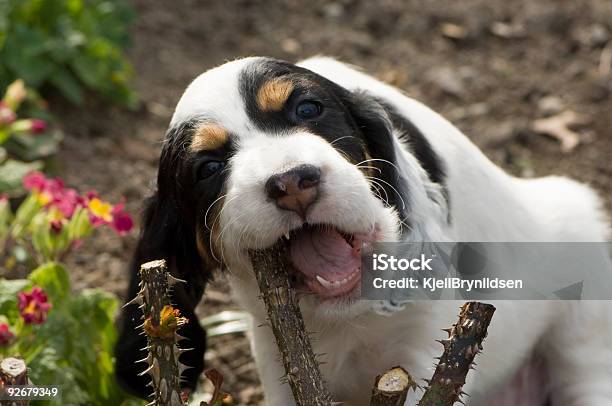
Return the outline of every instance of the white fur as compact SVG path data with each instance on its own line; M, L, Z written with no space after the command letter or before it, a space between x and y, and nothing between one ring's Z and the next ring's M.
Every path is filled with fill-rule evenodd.
M268 327L255 327L265 323L265 312L246 255L246 249L267 247L287 231L301 225L296 216L280 211L265 198L263 185L269 176L300 163L316 164L323 172L322 199L313 209L308 221L334 223L349 232L363 232L377 224L385 240L397 239L398 216L374 197L364 176L327 142L315 135L301 131L283 134L261 133L249 120L236 86L239 72L257 58L248 58L228 63L203 74L189 86L178 105L172 121L173 125L201 115L214 119L240 137L238 150L230 162L230 175L221 218L223 257L230 270L230 280L236 301L253 314L252 345L268 405L281 406L293 404L289 387L278 380L284 375L272 333ZM392 87L331 58L312 58L299 64L350 90L366 90L392 105L418 127L444 162L451 208L447 207L439 186L431 183L413 155L397 140L396 145L397 160L410 192L410 216L412 228L404 238L417 241L605 241L609 228L597 195L586 186L565 178L555 177L527 180L512 177L496 166L455 127L435 112ZM612 307L609 302L500 301L485 343L485 351L477 357L478 369L470 373L465 389L471 396L464 401L472 405L491 405L491 394L500 389L535 352L546 358L550 368L555 405L600 406L612 404ZM384 317L374 312L372 302L361 302L351 306L319 304L306 297L301 304L308 330L316 332L315 352L327 354L322 369L336 400L358 405L366 404L374 377L389 367L400 364L418 378L430 378L435 355L440 355L440 346L433 340L441 337L440 329L454 323L460 302L447 301L410 303L403 310ZM453 216L450 225L445 221L449 208ZM602 259L602 266L610 266L608 259ZM405 404L414 404L414 396Z

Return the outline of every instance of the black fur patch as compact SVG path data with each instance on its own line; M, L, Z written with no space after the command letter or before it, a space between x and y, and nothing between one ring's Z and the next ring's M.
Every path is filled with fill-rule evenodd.
M191 367L184 372L185 386L194 389L204 366L204 354L206 347L206 333L199 324L194 311L203 294L205 286L211 278L215 264L205 261L198 251L196 239L196 228L203 228L201 215L219 195L226 175L221 173L204 181L198 180L194 168L200 161L212 158L225 159L231 152L231 145L226 145L217 151L191 152L188 147L199 120L193 120L169 131L160 157L156 193L146 201L139 242L131 264L131 277L127 298L132 299L139 290L139 269L141 264L155 259L165 259L173 275L188 282L175 285L172 294L171 301L190 322L182 328L180 334L187 338L180 346L193 349L181 355L181 362ZM132 394L145 398L152 392L146 386L150 379L148 375L137 376L144 368L142 363L134 363L147 355L143 349L146 345L145 337L139 334L137 326L141 324L142 311L135 305L124 308L121 320L121 334L115 350L116 360L116 372L119 383Z
M430 180L435 183L439 184L442 188L444 196L450 210L450 196L446 184L446 171L443 163L431 146L431 145L419 128L414 125L415 124L398 112L396 108L385 102L384 100L378 99L378 103L384 108L392 123L401 141L407 144L422 167L427 173ZM450 220L450 212L449 214L449 222Z
M342 100L342 96L348 92L337 85L310 71L287 62L271 59L267 59L252 64L242 72L239 82L240 93L244 100L248 117L259 129L272 135L282 133L287 130L301 128L318 135L327 140L349 160L355 164L365 160L363 137L355 126L350 112ZM273 79L281 77L292 82L294 86L293 91L280 111L262 111L257 104L257 95L260 88L267 82ZM322 104L322 114L314 119L304 120L299 118L296 114L296 108L299 103L306 100L314 100Z
M394 107L379 98L378 101L385 110L398 134L400 140L407 143L424 170L428 173L430 180L443 186L445 185L446 174L443 164L421 131L409 120L398 112Z

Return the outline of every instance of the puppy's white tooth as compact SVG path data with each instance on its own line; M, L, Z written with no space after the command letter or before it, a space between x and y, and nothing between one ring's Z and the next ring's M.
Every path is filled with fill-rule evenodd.
M329 289L333 287L334 285L334 283L329 281L318 275L316 275L316 278L319 283L324 287L327 289Z
M288 240L290 240L290 233L288 230L284 235L284 237Z

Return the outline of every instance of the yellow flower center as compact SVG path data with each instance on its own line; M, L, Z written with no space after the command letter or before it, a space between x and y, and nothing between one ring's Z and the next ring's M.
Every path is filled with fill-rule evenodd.
M48 219L50 222L55 221L60 221L64 219L64 216L60 210L54 207L48 212Z
M34 314L36 310L36 305L35 301L31 301L26 307L23 312L25 314Z
M106 202L104 202L97 198L93 198L93 199L89 201L88 206L92 213L94 215L108 222L112 221L112 205Z
M42 206L44 206L51 202L52 198L51 195L45 192L37 192L35 195L38 203Z

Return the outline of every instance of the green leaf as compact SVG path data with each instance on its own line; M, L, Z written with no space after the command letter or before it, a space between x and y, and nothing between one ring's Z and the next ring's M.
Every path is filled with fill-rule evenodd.
M11 134L8 130L7 128L0 128L0 145L1 145L8 140Z
M37 404L62 405L76 406L77 405L94 405L99 403L94 401L90 395L79 385L78 380L79 371L69 366L64 358L57 351L54 347L50 346L43 349L39 355L28 364L29 375L30 379L38 385L58 385L62 387L62 394L61 399L45 402L36 402ZM62 332L57 333L62 334Z
M45 46L45 37L43 32L39 28L31 27L21 23L17 23L12 31L6 38L4 50L4 64L14 72L16 77L22 78L27 84L34 87L38 87L42 84L53 69L53 62L47 58L44 58Z
M47 293L52 304L56 306L62 303L69 296L70 290L70 285L69 274L63 265L51 262L41 265L30 274L29 278L32 283L44 289Z
M51 231L49 223L47 219L47 212L41 211L36 214L32 219L29 229L32 243L36 252L43 261L51 261L55 259L53 250L54 246L51 235Z
M13 225L12 237L16 239L23 237L24 233L31 222L33 218L40 209L41 205L35 195L30 194L21 204L17 210L15 215L15 219Z
M43 167L42 162L38 161L27 163L11 159L7 159L4 163L0 164L0 194L5 193L13 194L17 191L21 191L22 178L27 174L32 171L40 170Z
M69 100L79 105L82 101L85 88L94 90L109 100L130 107L136 105L137 98L129 87L132 68L123 51L129 40L128 24L134 19L133 9L123 0L0 0L0 88L21 76L29 85L38 88L48 85L55 87Z
M89 217L88 210L82 208L78 208L73 215L67 227L68 231L68 236L70 240L77 240L82 239L90 234L93 230Z
M59 145L64 135L59 131L53 131L43 134L36 135L30 134L14 134L5 145L6 148L12 156L16 157L24 161L32 161L48 157L56 154L59 149Z
M17 305L17 300L18 292L25 290L31 287L31 281L23 279L15 280L0 279L0 314L4 315L8 318L10 323L13 324L19 317L19 313Z
M12 212L10 203L8 199L4 199L0 198L0 242L3 238L8 237L8 230L13 218L13 214Z
M114 315L118 307L118 299L112 294L99 289L85 289L71 301L70 313L82 324L78 327L81 332L79 341L75 346L71 361L76 369L81 372L79 381L81 386L85 388L88 393L102 404L119 404L124 395L119 389L114 379L114 368L113 349L116 339L116 330L114 326Z
M49 81L62 92L62 94L72 102L80 106L83 102L83 94L79 83L69 71L62 67L58 67L49 78Z

